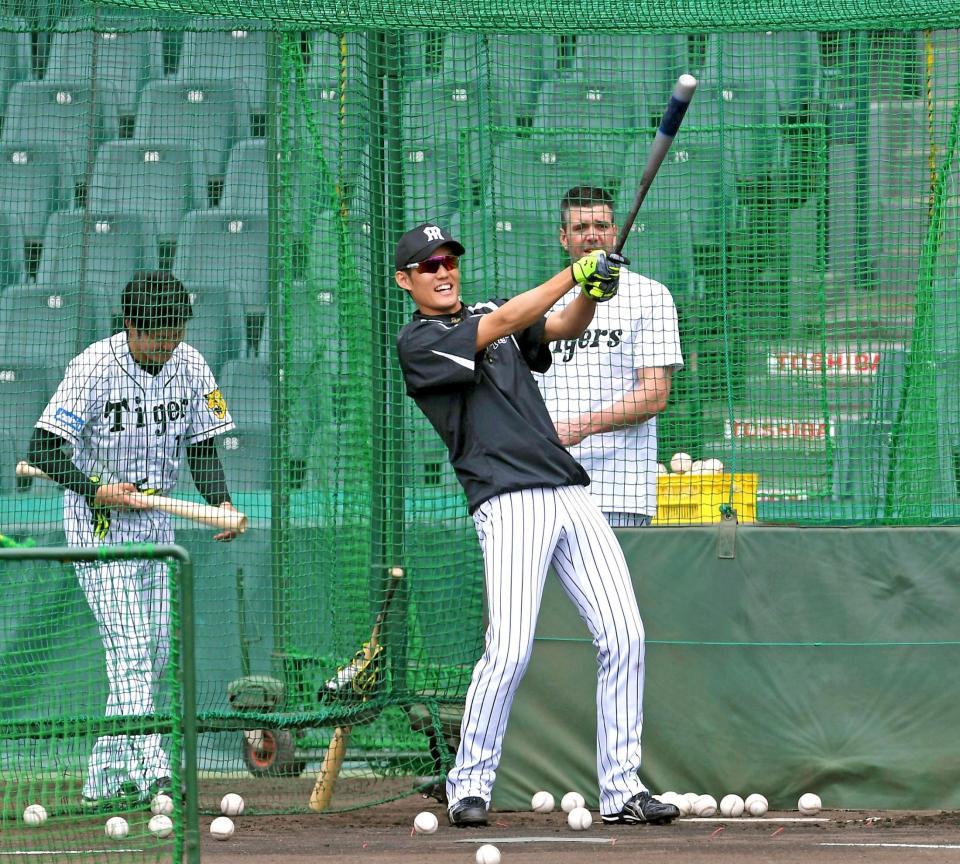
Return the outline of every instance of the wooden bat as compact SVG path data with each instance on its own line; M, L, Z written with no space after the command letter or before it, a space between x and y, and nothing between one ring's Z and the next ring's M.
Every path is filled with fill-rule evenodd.
M350 733L350 726L338 726L335 730L326 752L310 797L309 806L312 811L321 812L327 809L332 798L335 784L343 764ZM389 572L390 582L387 592L378 614L368 642L364 645L355 662L360 664L355 677L364 673L364 668L377 655L380 633L390 604L404 574L403 567L392 567Z
M627 217L622 221L614 252L621 253L633 224L655 176L667 153L678 131L698 83L692 75L684 74L679 76L661 120L639 183L638 189Z
M248 516L238 511L226 510L218 507L175 499L163 496L134 493L131 497L139 503L145 504L147 509L158 510L222 530L228 530L243 534L248 526ZM24 461L19 461L16 467L16 477L51 479L43 471Z

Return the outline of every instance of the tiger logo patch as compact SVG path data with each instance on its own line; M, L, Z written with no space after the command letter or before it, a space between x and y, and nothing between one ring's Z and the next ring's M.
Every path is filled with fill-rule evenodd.
M210 411L217 419L222 420L226 417L227 411L227 406L226 401L219 388L205 395L207 407Z

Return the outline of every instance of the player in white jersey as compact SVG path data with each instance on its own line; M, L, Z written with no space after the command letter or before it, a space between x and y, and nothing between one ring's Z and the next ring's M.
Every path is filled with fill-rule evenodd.
M609 300L616 292L620 261L599 251L585 256L544 283L511 299L462 305L458 261L465 248L436 224L426 223L404 233L396 250L396 282L412 296L418 310L396 339L406 388L445 443L475 523L483 553L488 615L485 650L475 668L467 695L456 762L447 777L448 819L456 827L484 826L512 700L529 661L544 583L551 565L590 631L598 650L597 713L597 763L602 819L610 823L668 822L680 814L677 808L652 797L639 778L644 672L644 634L629 572L615 535L583 487L590 481L583 469L562 446L531 372L544 372L551 364L548 340L577 338L590 323L599 300ZM581 289L565 309L543 316L563 296L579 285Z
M171 516L156 510L142 509L129 497L133 492L169 493L175 485L185 455L198 490L209 504L233 510L213 437L235 427L205 358L183 341L192 306L183 285L169 273L137 273L121 294L125 331L94 343L75 358L34 428L29 460L64 487L64 527L68 546L81 547L133 542L173 543ZM75 566L79 582L96 620L105 650L108 682L107 716L152 714L169 652L169 603L165 562L122 561ZM84 805L92 809L118 808L145 801L162 788L171 791L170 764L160 734L103 736L94 743L83 788ZM223 530L213 539L232 540L235 533Z
M592 323L580 338L551 342L554 363L539 383L560 440L590 475L589 491L613 527L641 527L649 523L656 511L657 460L657 414L666 408L674 371L683 365L675 303L666 286L621 267L619 292L613 300L599 306ZM605 189L583 186L568 190L561 202L560 241L573 262L591 250L612 250L617 237L612 198ZM562 309L570 300L564 296L555 308Z

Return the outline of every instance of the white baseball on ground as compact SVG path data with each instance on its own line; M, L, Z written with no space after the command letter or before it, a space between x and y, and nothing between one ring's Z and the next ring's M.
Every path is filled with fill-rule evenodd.
M555 805L555 801L554 797L550 792L544 791L538 791L532 796L531 803L531 809L535 812L546 813L553 812Z
M578 807L585 807L585 799L580 793L572 791L563 795L561 802L561 808L565 813L569 813Z
M692 802L684 794L675 794L672 803L677 807L680 812L681 817L688 816L691 814L693 806Z
M688 792L682 793L682 797L684 797L692 806L695 802L700 796L700 794L695 792Z
M228 816L219 816L212 820L210 827L210 832L212 836L218 840L227 840L233 835L235 828L233 821Z
M165 815L170 816L173 812L173 802L171 797L163 793L158 793L151 801L150 810L155 815Z
M478 864L500 864L501 856L499 849L495 846L490 844L484 844L477 849L475 859Z
M724 464L720 459L714 458L709 458L702 461L701 466L701 473L707 474L710 473L722 473L724 470Z
M745 802L741 796L734 794L727 794L721 800L719 806L720 814L725 817L739 817L743 815L745 807Z
M222 814L228 816L238 816L243 814L245 807L244 799L238 793L227 793L222 798L220 804L220 809Z
M105 824L105 835L113 839L122 839L127 837L129 832L129 826L127 820L119 816L114 816L107 820Z
M751 816L758 817L765 815L768 810L768 801L764 796L758 793L751 793L745 800L745 809Z
M420 834L433 834L438 829L438 819L436 815L429 811L423 811L418 813L414 820L414 830Z
M42 825L47 821L48 814L45 808L39 804L30 804L24 810L22 816L23 820L28 826L35 827Z
M692 466L693 461L690 455L684 452L679 452L674 454L670 461L670 468L673 473L680 474L689 472Z
M148 828L157 838L162 839L169 837L173 832L173 823L169 816L163 814L159 814L151 817L148 823Z
M694 815L698 817L710 817L715 815L717 811L717 800L711 795L705 794L698 797L694 803L693 808Z
M568 813L567 819L569 827L575 831L584 831L590 828L593 820L590 811L583 807L576 807Z
M818 814L822 808L822 803L820 797L813 793L805 793L798 799L798 810L803 815L810 816Z

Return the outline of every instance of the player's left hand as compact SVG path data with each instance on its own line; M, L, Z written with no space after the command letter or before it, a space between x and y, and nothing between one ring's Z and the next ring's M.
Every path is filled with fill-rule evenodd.
M227 529L217 534L212 538L216 541L224 542L228 542L239 536L239 532ZM224 502L219 505L221 509L237 512L237 508L230 502Z
M597 267L593 279L583 287L588 297L598 302L606 302L615 297L619 289L619 282L621 267L629 265L629 260L618 253L610 253L601 256L597 262Z

